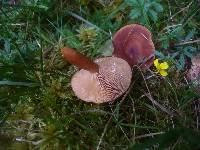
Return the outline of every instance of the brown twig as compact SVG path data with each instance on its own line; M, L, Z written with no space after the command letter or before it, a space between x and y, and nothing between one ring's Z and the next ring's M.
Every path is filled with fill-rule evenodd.
M141 69L139 68L141 67L136 66L140 71L141 74L145 83L145 85L147 89L148 93L144 92L143 92L145 96L149 98L149 99L152 103L154 108L155 108L155 105L160 108L163 112L165 112L170 115L173 116L174 116L176 115L172 112L168 110L163 106L160 104L155 100L154 100L152 96L149 88L146 81L143 73Z
M147 137L152 137L156 135L164 134L166 132L158 132L156 133L151 133L142 135L135 137L135 139L139 139Z
M200 39L196 39L198 40L186 41L182 42L174 45L174 47L184 46L185 45L197 43L200 43Z

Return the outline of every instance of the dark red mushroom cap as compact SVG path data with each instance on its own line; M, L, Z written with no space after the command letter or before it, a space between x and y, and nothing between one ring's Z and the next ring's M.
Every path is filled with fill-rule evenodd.
M153 63L154 58L154 54L155 50L154 45L152 41L151 34L149 30L145 27L137 24L130 24L132 25L127 25L123 27L118 31L116 33L113 38L113 45L114 49L113 56L115 56L123 59L127 61L131 66L136 65L141 65L142 68L145 69L149 68Z

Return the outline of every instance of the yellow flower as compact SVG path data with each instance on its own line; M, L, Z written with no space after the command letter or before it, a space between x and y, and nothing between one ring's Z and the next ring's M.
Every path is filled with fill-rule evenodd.
M159 63L158 59L155 59L154 61L154 65L159 73L160 73L161 76L167 76L168 74L166 70L167 68L168 70L169 66L167 62Z

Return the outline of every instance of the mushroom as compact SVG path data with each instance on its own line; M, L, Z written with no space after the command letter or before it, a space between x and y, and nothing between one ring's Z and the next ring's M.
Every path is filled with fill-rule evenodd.
M194 85L197 92L200 93L200 54L196 55L196 56L192 58L192 65L187 74L187 77L193 84Z
M151 34L149 30L145 27L137 24L130 24L132 25L127 25L123 27L119 30L116 33L113 38L113 45L114 49L113 56L121 58L127 61L131 66L136 65L140 65L142 69L146 69L150 67L153 63L154 58L154 54L155 50L154 45L151 38Z
M61 52L64 58L65 59L72 64L73 64L81 69L81 70L74 74L71 81L71 85L74 92L77 97L86 102L101 103L113 101L124 93L128 88L130 84L132 76L131 68L129 64L124 60L120 58L114 57L109 57L99 58L94 61L94 62L85 56L80 53L76 52L75 50L70 48L65 47L61 49Z

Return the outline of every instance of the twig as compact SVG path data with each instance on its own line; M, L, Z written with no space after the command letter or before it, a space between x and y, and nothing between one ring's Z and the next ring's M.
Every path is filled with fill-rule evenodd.
M107 122L104 128L103 132L101 136L97 147L96 150L99 150L100 148L100 146L102 142L104 136L107 130L109 123L111 122L112 116L111 116Z
M176 47L190 44L199 43L200 43L200 39L196 39L198 40L189 41L185 41L181 43L174 45L174 47Z
M172 16L171 7L169 0L167 0L169 9L170 20L171 19L172 21L172 17L170 16Z
M137 66L136 64L136 66L139 70L141 74L143 79L148 92L150 95L150 91L146 81L143 73L140 67L141 66ZM155 112L156 120L158 118L156 113ZM152 103L152 104L155 109L155 106L153 102ZM151 95L151 97L152 97L152 96Z
M179 26L182 26L182 24L173 24L175 25L171 25L163 28L160 32L163 32L165 29L167 31L171 28L175 28Z
M155 100L153 98L150 91L144 76L140 67L137 66L135 66L139 68L137 69L139 69L145 83L145 85L147 89L148 93L143 92L145 96L147 96L152 103L154 108L155 108L155 105L161 109L163 111L167 113L172 116L176 115L175 114L168 110L160 104Z
M165 112L170 115L172 116L176 115L174 113L168 110L160 104L155 100L153 99L151 95L144 92L144 95L149 98L150 101L158 107L164 112Z
M135 139L139 139L147 137L152 137L156 135L164 134L166 132L158 132L156 133L151 133L142 135L135 137Z
M170 19L174 18L175 16L189 8L192 4L194 2L190 2L187 6L183 8L179 11L170 17Z

